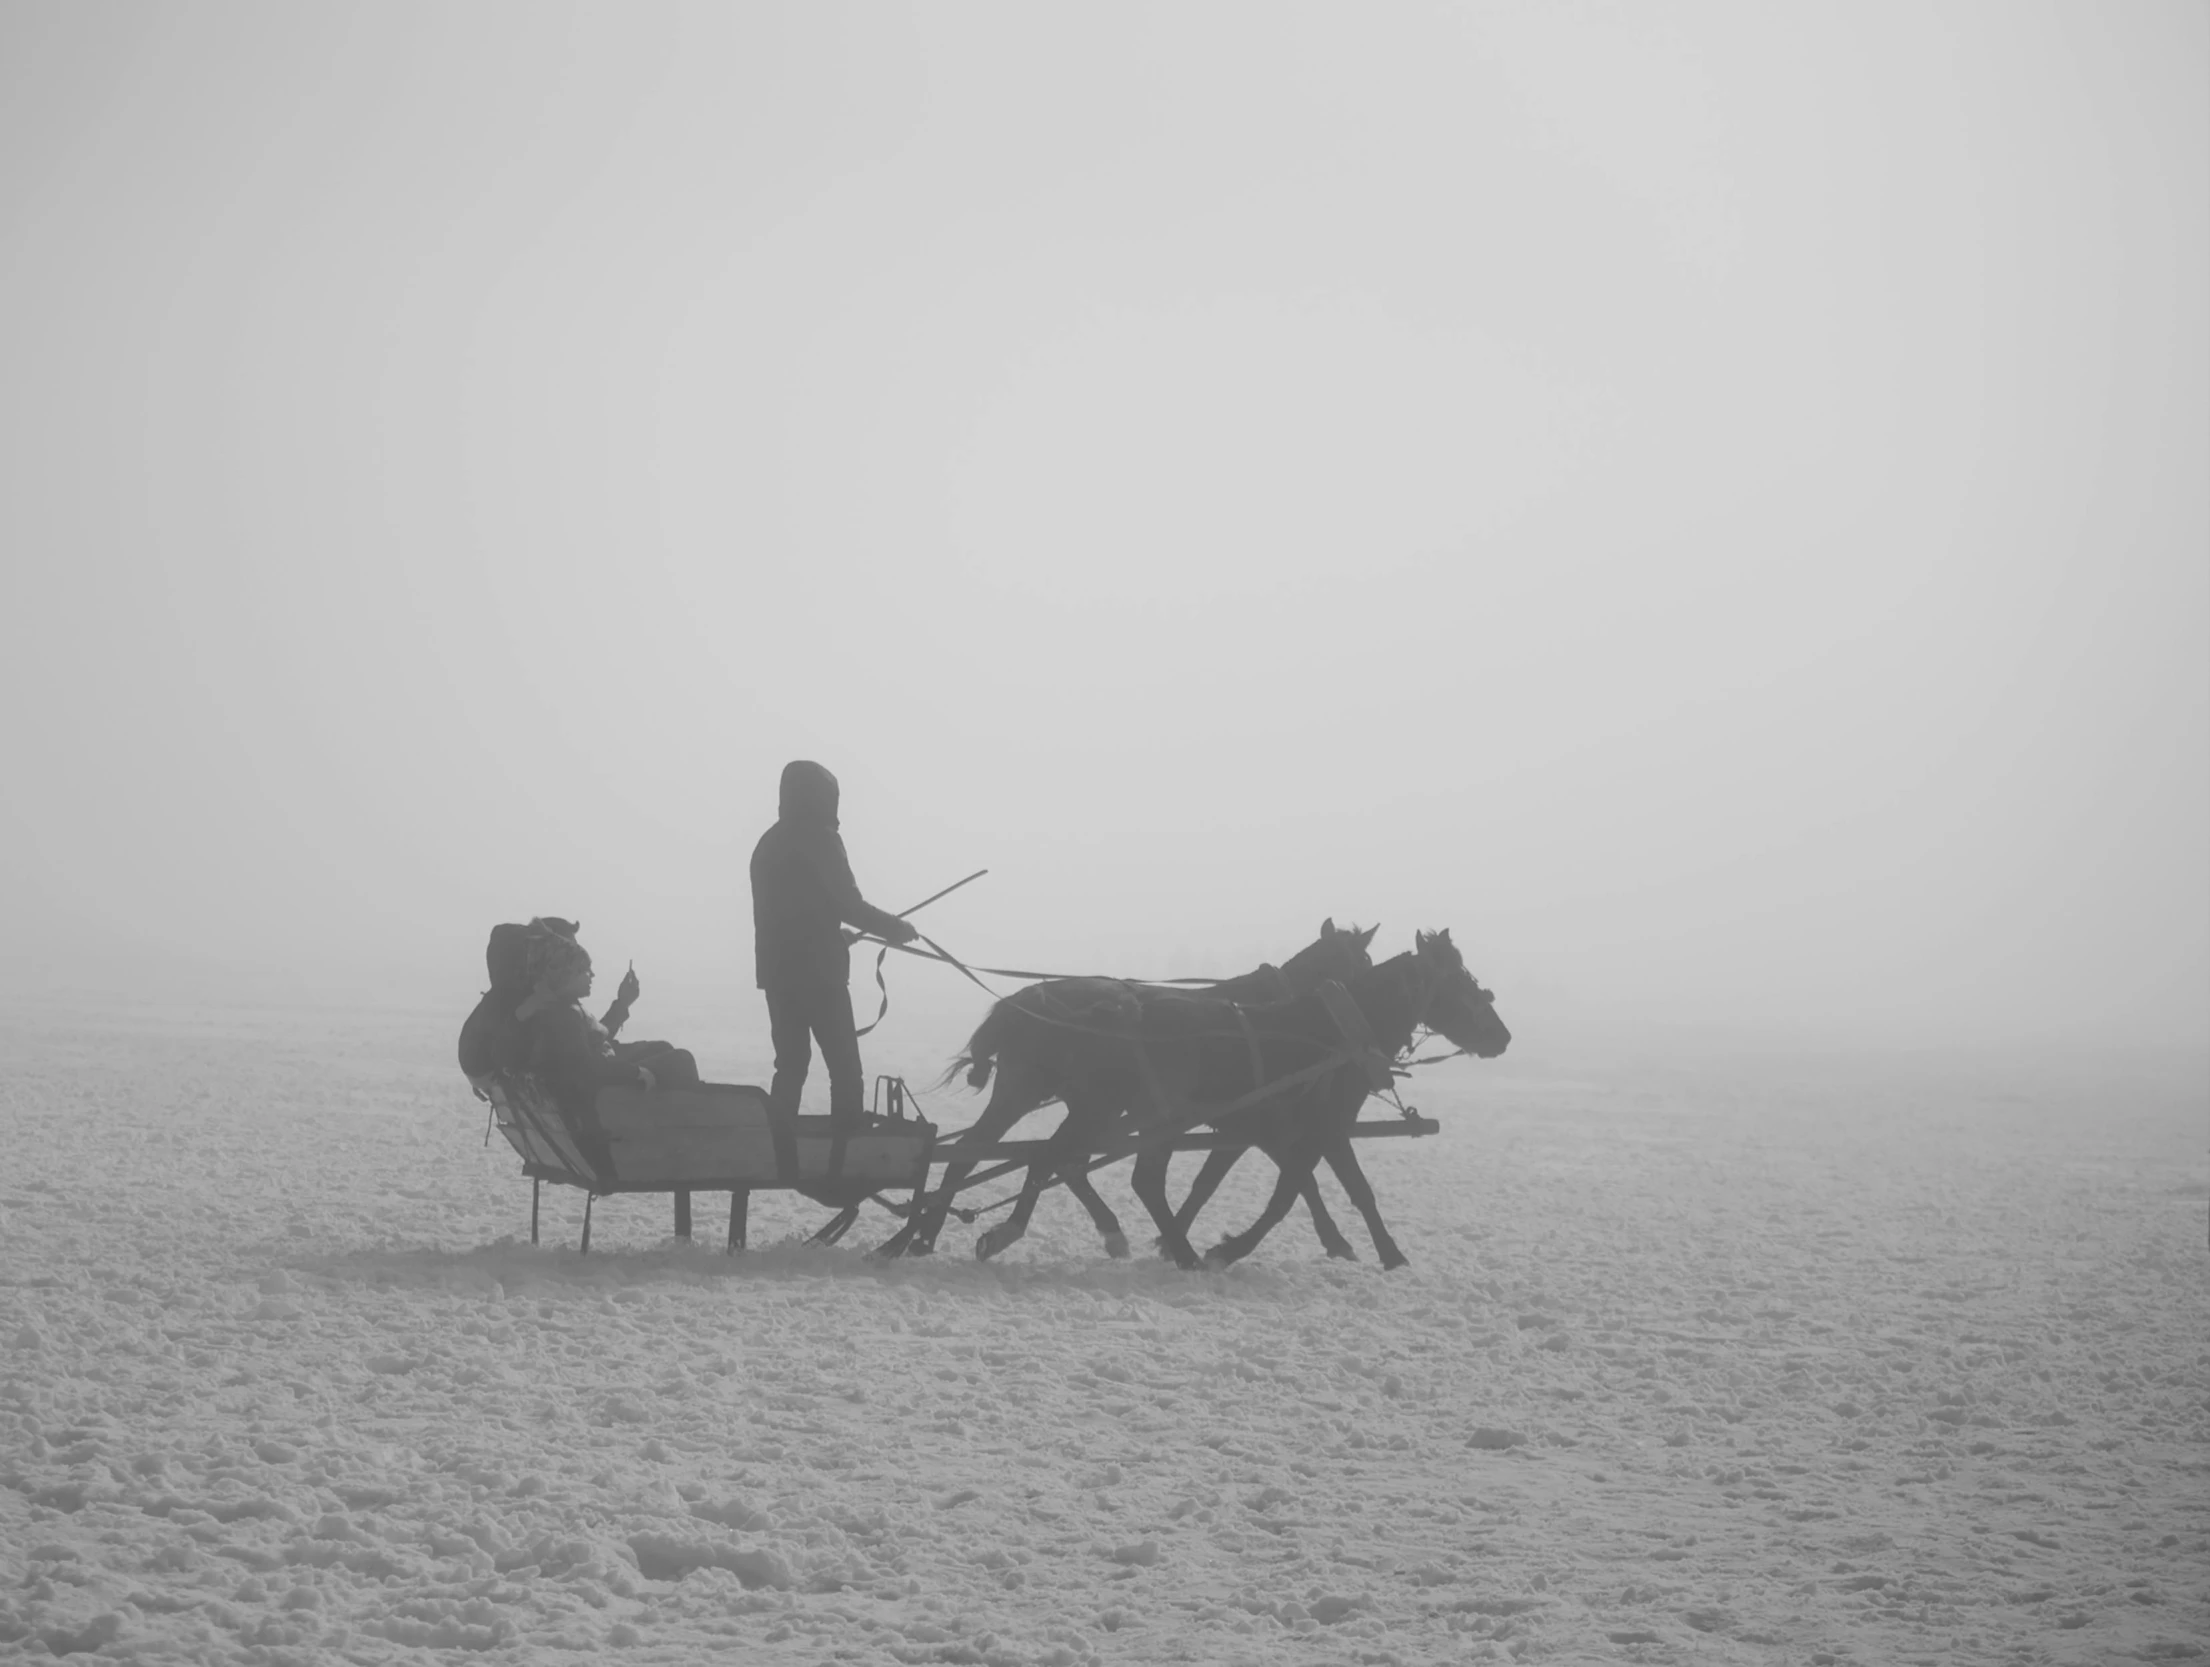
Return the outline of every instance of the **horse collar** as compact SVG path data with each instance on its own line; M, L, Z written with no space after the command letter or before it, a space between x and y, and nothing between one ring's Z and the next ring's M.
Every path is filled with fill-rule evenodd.
M1389 1063L1378 1047L1367 1019L1342 983L1327 979L1317 986L1317 993L1352 1055L1363 1071L1372 1091L1378 1092L1391 1086L1392 1078Z

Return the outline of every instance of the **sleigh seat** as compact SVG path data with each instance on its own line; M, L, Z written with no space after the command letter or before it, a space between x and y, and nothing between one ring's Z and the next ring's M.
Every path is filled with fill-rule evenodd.
M742 1247L749 1194L760 1187L797 1190L835 1208L852 1206L881 1191L925 1188L937 1130L919 1117L866 1118L859 1126L839 1129L828 1116L775 1116L759 1087L716 1084L653 1090L626 1086L599 1088L589 1118L572 1117L545 1086L526 1073L495 1072L470 1079L491 1106L493 1122L522 1159L524 1174L533 1180L532 1243L538 1240L539 1190L544 1182L581 1188L587 1196L582 1248L589 1247L590 1200L618 1193L665 1192L674 1194L676 1233L689 1237L691 1192L728 1190L732 1196L729 1248Z

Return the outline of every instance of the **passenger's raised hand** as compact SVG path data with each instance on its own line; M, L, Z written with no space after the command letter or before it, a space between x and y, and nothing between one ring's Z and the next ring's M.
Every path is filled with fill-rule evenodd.
M641 986L632 963L617 988L617 1001L626 1008L634 1005L640 993Z

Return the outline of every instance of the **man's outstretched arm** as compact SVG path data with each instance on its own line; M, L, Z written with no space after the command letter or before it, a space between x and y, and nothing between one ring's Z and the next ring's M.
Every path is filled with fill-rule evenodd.
M865 901L857 888L840 836L832 834L822 847L807 852L835 908L840 921L897 944L910 941L918 933L908 922Z

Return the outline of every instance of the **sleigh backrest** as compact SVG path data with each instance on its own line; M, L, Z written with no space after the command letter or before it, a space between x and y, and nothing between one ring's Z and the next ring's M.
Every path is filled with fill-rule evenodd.
M613 1179L587 1158L572 1126L552 1096L526 1073L494 1072L471 1077L471 1084L492 1103L494 1124L522 1158L527 1173L600 1191Z

